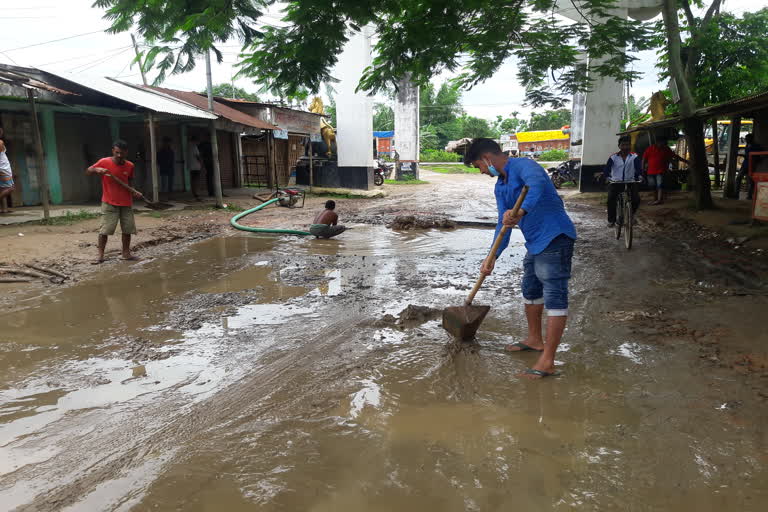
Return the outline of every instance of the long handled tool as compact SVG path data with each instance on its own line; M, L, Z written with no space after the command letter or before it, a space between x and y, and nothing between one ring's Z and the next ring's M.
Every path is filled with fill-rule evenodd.
M160 210L164 210L173 207L173 205L165 203L155 203L146 198L143 194L136 189L132 187L127 183L118 178L112 174L106 173L106 176L108 176L116 182L128 190L137 195L145 202L147 207L151 209Z
M473 338L490 309L490 306L484 306L472 305L475 296L481 287L485 279L485 274L481 274L463 306L448 307L444 309L442 319L442 327L458 339L467 340ZM489 256L496 253L509 227L503 224L490 251ZM528 186L524 186L513 208L512 215L516 216L528 192Z

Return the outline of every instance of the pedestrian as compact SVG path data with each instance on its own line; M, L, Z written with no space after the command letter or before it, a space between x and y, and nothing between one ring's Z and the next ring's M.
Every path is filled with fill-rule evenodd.
M753 133L750 133L745 136L745 144L744 157L736 181L736 188L737 194L740 194L742 181L745 177L748 181L748 188L747 199L752 200L755 186L754 181L749 176L749 155L753 152L764 151L761 145L755 142Z
M171 146L172 140L168 137L164 137L162 147L157 154L157 159L159 170L161 185L161 191L168 193L173 192L174 179L175 175L175 154Z
M109 236L114 234L119 219L122 237L122 260L134 260L139 259L130 253L131 235L136 234L136 229L132 203L133 197L142 197L138 192L133 193L115 180L112 176L129 185L134 176L134 164L126 159L128 146L124 140L116 140L112 146L112 156L101 159L85 171L87 175L101 175L102 189L102 217L101 226L98 237L98 257L92 264L101 264L104 260L104 254Z
M198 193L199 188L203 163L201 157L199 147L199 141L197 137L193 135L190 138L187 150L186 163L189 169L190 173L191 188L194 197L197 201L201 200Z
M525 378L536 379L555 375L555 355L567 322L568 308L568 289L576 230L565 210L563 202L543 168L529 159L507 157L495 141L483 137L473 140L465 155L464 165L476 167L484 174L497 178L494 192L498 211L497 236L503 226L519 225L526 242L527 251L523 263L522 293L529 333L525 340L507 346L506 350L512 352L534 351L541 353L536 363L520 375ZM510 232L507 232L496 254L490 254L483 262L480 270L483 275L491 275L497 260L509 243ZM529 186L529 191L517 215L512 217L512 209L524 186ZM542 318L545 307L547 312L546 338L542 338Z
M6 204L6 200L10 202L10 195L15 189L15 185L13 177L13 173L9 159L7 155L7 149L5 145L3 128L0 126L0 214L12 213Z
M310 233L318 238L330 238L338 235L345 231L346 227L342 225L338 225L338 216L335 211L336 203L332 199L325 202L325 209L317 214L309 228Z
M663 203L663 183L664 175L669 169L671 162L676 160L688 163L685 159L681 158L672 151L668 144L668 139L665 137L657 137L655 143L648 147L643 153L642 157L643 167L647 177L648 186L655 191L656 199L648 204L651 205L658 205Z
M641 161L637 154L630 151L631 145L631 139L627 136L621 136L618 141L619 151L610 156L604 169L604 174L608 182L607 217L609 229L615 226L616 218L616 202L619 195L624 189L626 182L638 182L629 184L631 203L633 214L637 211L640 203L639 190L639 181L642 175Z

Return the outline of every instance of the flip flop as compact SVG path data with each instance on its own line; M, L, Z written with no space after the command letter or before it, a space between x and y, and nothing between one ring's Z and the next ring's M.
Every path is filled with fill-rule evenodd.
M128 258L123 257L119 258L124 261L138 261L140 258L138 256L132 255L132 256Z
M561 375L557 372L548 372L540 370L534 369L530 369L530 368L525 370L525 374L538 376L539 378L543 378L553 376L558 376Z
M91 261L91 264L94 265L98 265L104 263L105 260L103 259L98 259Z
M539 352L543 352L543 349L537 349L525 344L521 342L518 342L507 345L505 348L505 351L510 352L523 352L530 351ZM509 347L519 347L521 350L509 350Z

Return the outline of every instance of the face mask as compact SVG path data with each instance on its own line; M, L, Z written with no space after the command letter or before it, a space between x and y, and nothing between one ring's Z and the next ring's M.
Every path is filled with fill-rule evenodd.
M499 171L491 164L487 162L486 161L487 167L489 172L492 176L497 177L500 175Z

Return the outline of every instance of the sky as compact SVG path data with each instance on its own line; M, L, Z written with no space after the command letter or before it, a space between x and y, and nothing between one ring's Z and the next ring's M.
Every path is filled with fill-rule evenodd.
M140 84L141 78L136 66L130 64L134 55L129 33L107 34L103 32L110 24L102 18L103 11L92 7L93 0L31 0L12 3L8 0L1 0L0 7L0 62L41 68L56 72L72 72L114 77ZM498 114L506 117L513 111L520 112L520 117L527 118L532 110L523 104L524 94L515 77L515 63L510 58L493 78L463 93L463 107L469 115L494 120ZM658 81L655 68L656 52L641 52L633 67L643 73L643 78L633 84L630 91L636 97L648 97L655 91L666 87ZM202 59L194 70L183 75L170 76L163 85L170 88L201 91L205 89L205 67ZM235 66L239 45L234 41L221 48L224 53L224 63L213 63L214 83L230 82L238 70ZM768 0L724 0L724 7L733 12L753 11L768 6ZM248 79L237 79L234 85L258 94L258 86ZM268 23L276 23L276 12L269 13ZM444 74L437 77L438 82L450 77ZM38 44L58 39L62 40L46 44Z

